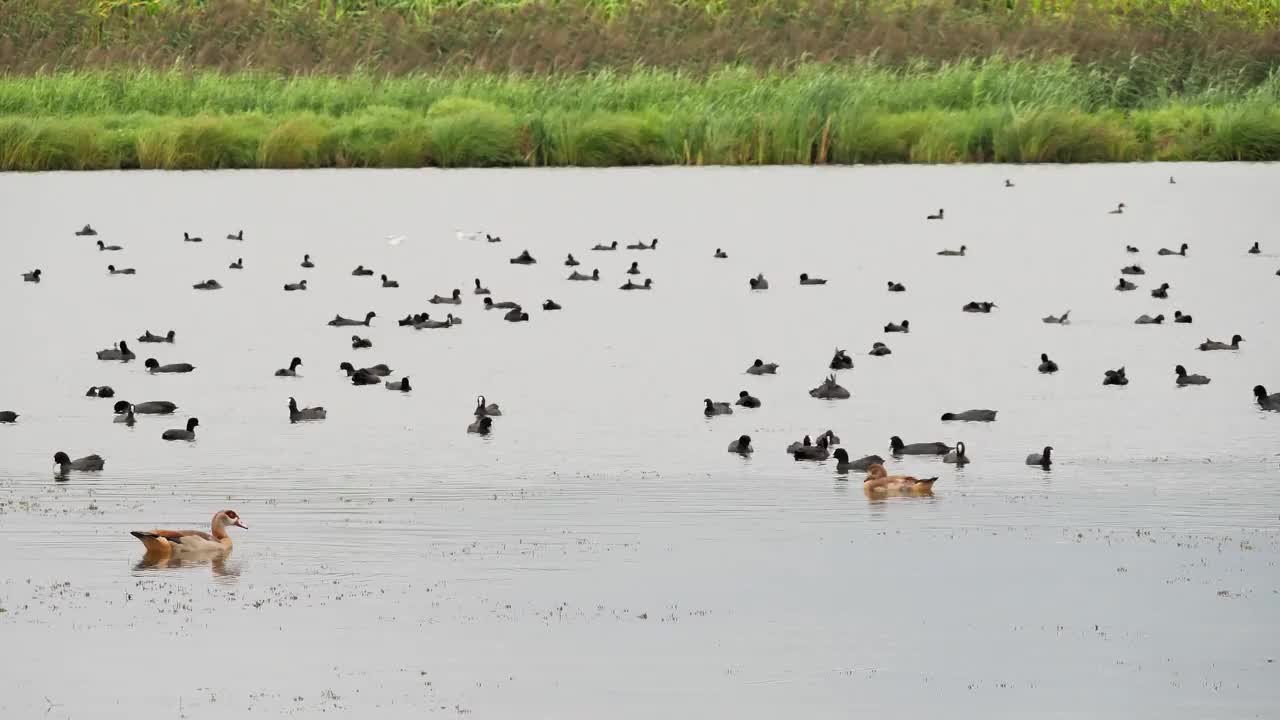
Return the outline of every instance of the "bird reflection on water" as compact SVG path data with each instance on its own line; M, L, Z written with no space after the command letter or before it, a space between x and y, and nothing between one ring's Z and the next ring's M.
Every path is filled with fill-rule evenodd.
M238 578L242 572L244 563L242 561L230 562L231 552L201 556L176 556L153 553L146 553L132 568L135 572L142 571L159 571L188 569L203 566L209 566L215 578Z

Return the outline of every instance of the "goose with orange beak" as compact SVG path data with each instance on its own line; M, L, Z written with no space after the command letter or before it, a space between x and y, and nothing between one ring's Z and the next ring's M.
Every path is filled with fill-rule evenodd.
M213 515L210 533L197 530L172 530L156 529L145 531L131 531L131 534L142 542L146 548L147 554L153 556L191 555L229 552L232 548L232 541L226 529L232 526L247 529L236 512L232 510L222 510Z
M921 479L910 476L900 475L889 475L882 464L871 464L867 470L867 476L864 482L864 491L869 494L880 496L897 495L930 495L937 477Z

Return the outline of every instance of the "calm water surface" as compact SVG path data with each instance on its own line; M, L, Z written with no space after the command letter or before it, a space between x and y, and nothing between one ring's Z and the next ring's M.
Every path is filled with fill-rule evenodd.
M1280 392L1278 166L1240 164L1159 166L500 171L117 173L0 175L0 336L5 339L0 405L23 416L0 430L0 717L215 717L250 711L276 716L570 718L732 717L1265 718L1280 714L1280 417L1251 403L1255 383ZM961 470L921 457L893 463L891 470L939 477L934 497L871 502L829 463L794 463L784 445L830 427L854 456L887 450L888 440L966 442L973 464ZM217 509L236 508L249 526L226 561L145 568L130 528L203 527ZM177 401L179 414L113 425L109 400L83 397L88 386L106 384L122 399ZM417 388L408 395L349 385L337 365L387 363ZM198 365L191 375L148 376L140 363L97 362L93 353L124 337L143 358ZM839 375L852 400L811 400L834 347L848 349L857 366ZM54 451L105 456L106 472L53 482ZM524 302L533 320L508 324L469 293L476 276L500 299ZM394 320L419 310L462 315L463 326L415 333ZM503 405L490 438L465 434L476 394ZM765 405L708 421L701 399L732 401L745 388ZM327 422L290 425L288 397L330 410ZM997 408L995 424L942 424L941 412ZM1148 269L1136 293L1113 292L1120 267L1136 261ZM601 283L566 283L565 253L602 272ZM657 252L588 252L592 244L655 238ZM652 292L617 292L632 259L656 285ZM103 253L71 232L88 221L123 252ZM1134 317L1189 311L1194 325L1134 326ZM162 443L159 434L200 417L197 443ZM1047 444L1058 449L1052 472L1024 466L1023 457ZM1197 342L1244 335L1240 352L1198 353ZM1176 363L1214 379L1208 387L1175 388ZM359 316L376 310L373 328L326 328L332 315ZM724 451L738 434L752 434L758 452L747 461ZM359 263L399 280L400 290L348 274ZM174 346L132 343L145 330L178 332ZM1102 371L1124 365L1132 384L1102 388ZM783 366L774 378L743 373L755 357ZM460 309L425 302L456 287L465 293ZM458 240L457 229L501 234L502 244ZM968 300L996 301L990 316L961 313ZM1063 367L1055 377L1035 373L1041 351ZM272 378L296 354L303 378ZM1071 309L1071 326L1043 325L1039 318ZM883 335L883 324L910 319L910 335ZM751 294L746 280L761 271L774 288ZM529 268L506 262L526 247L540 262ZM799 272L829 278L826 287L798 287ZM135 277L107 276L106 264L138 268ZM190 285L210 277L226 289L196 293ZM865 355L878 339L894 350L884 359ZM37 266L46 276L38 286L17 277ZM281 285L307 278L308 292L284 293ZM1187 241L1189 257L1154 256ZM353 329L375 348L351 351ZM886 280L905 282L908 293L885 293ZM933 254L966 244L967 258ZM1147 291L1168 281L1170 300ZM941 205L945 222L922 220Z

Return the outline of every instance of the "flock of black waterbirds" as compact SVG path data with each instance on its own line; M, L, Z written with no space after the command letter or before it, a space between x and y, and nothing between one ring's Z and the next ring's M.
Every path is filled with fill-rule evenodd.
M869 471L868 484L907 480L927 489L932 481L884 474L882 457L872 454L852 461L835 433L828 429L814 438L808 435L785 449L798 461L824 461L834 456L839 471ZM382 363L359 368L347 361L338 367L354 386L383 385L387 390L405 393L413 391L408 375L392 380L393 369ZM888 446L891 455L941 456L944 462L961 466L971 462L962 441L953 446L942 442L907 443L893 435ZM831 373L808 394L822 400L847 400L851 393L838 383L838 372L853 368L853 360L844 349L836 349L828 364ZM132 402L121 400L113 404L114 422L133 425L137 414L171 415L179 408L173 401ZM484 311L499 310L506 322L529 322L530 315L521 302L496 300L478 277L471 292L480 299ZM461 317L446 311L443 318L425 311L399 319L397 325L415 330L444 330L463 323ZM502 416L499 406L480 396L466 431L484 436L492 432L494 418ZM105 460L95 454L73 460L61 450L54 455L59 479L74 471L101 471ZM744 389L734 403L704 399L704 415L709 418L734 413L733 407L760 408L762 402ZM288 401L288 420L293 423L325 420L328 414L324 407L301 407L292 396ZM943 413L943 422L994 422L998 412L988 408ZM125 339L97 352L98 360L128 363L138 358ZM631 261L624 274L628 276L620 291L649 291L655 289L651 277L637 283L633 278L642 274L639 261ZM195 372L197 366L183 362L162 364L152 357L142 363L148 374ZM189 417L183 427L164 430L162 440L193 442L199 418ZM575 269L582 263L570 252L562 264L573 269L565 279L576 282L600 282L599 268L587 273ZM1177 364L1173 383L1179 387L1210 384L1211 379ZM1115 291L1131 292L1139 286L1128 278L1147 274L1140 263L1123 266ZM372 310L355 319L337 315L326 324L333 327L371 327L378 314ZM1263 385L1253 387L1254 402L1263 410L1280 412L1280 393L1269 395ZM1229 342L1207 339L1197 347L1201 351L1238 351L1245 339L1236 333ZM352 277L377 277L383 289L399 289L399 282L360 264L349 272ZM173 329L158 335L147 329L136 341L145 344L177 344L177 333ZM1026 464L1048 470L1053 462L1051 445L1026 457ZM456 308L463 304L462 290L454 288L449 295L435 295L426 302ZM1125 367L1104 371L1102 385L1125 386L1129 381ZM973 300L960 307L962 312L988 314L1000 306L989 300ZM779 365L757 359L745 370L748 375L775 375ZM730 443L727 451L745 456L754 452L751 438L744 434ZM1156 256L1190 258L1190 245L1184 242L1176 249L1158 248ZM296 377L304 360L294 356L286 367L274 371L276 377ZM747 280L751 292L765 292L770 284L762 272ZM458 239L502 243L501 236L458 232ZM1041 352L1038 373L1058 373L1059 364ZM911 333L909 319L885 324L884 333ZM535 265L539 261L526 249L508 261L516 265ZM624 246L629 251L657 251L657 238ZM112 399L116 392L108 386L91 386L85 395ZM212 278L191 285L196 291L215 291L224 287ZM964 258L970 248L963 244L957 249L941 249L936 256ZM868 354L876 358L893 354L886 342L875 342ZM1168 282L1149 290L1152 298L1169 299L1172 288ZM351 336L352 350L373 348L372 341L357 334ZM1069 325L1069 311L1041 319L1046 324ZM1167 318L1163 314L1138 316L1136 324L1162 324ZM618 252L618 241L589 247L589 253ZM38 268L22 274L23 282L40 283L45 274ZM307 279L282 284L285 292L307 291ZM135 275L136 269L109 264L106 271L112 275ZM828 280L801 273L799 285L824 285ZM96 239L98 252L121 252L125 248ZM20 416L16 411L0 410L0 423L15 423ZM99 232L88 224L74 233L79 237L96 237ZM1193 323L1193 317L1178 310L1173 313L1173 323ZM543 312L560 311L562 306L550 298L541 304ZM888 280L887 292L907 292L904 283ZM317 268L310 254L305 254L299 266L306 271ZM925 216L927 221L945 221L945 208ZM226 235L228 241L245 242L244 230ZM199 243L203 238L182 232L182 242ZM227 269L243 270L244 258L237 258ZM1120 202L1109 214L1123 215L1127 206ZM713 259L727 259L727 251L716 247ZM1260 243L1254 242L1247 254L1261 255ZM1126 244L1127 254L1140 254L1140 248ZM1016 187L1007 179L1004 187Z

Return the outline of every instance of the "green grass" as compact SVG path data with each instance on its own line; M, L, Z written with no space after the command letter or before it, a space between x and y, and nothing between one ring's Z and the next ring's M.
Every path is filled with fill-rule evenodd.
M1064 57L1136 80L1140 88L1151 82L1203 85L1206 78L1237 74L1255 80L1280 64L1280 0L6 0L0 6L0 72L31 74L91 69L202 69L234 72L254 70L288 74L373 72L392 75L489 72L551 75L610 69L627 73L637 67L674 69L700 74L727 65L778 70L807 60L840 65L873 57L896 67L921 58L935 64L995 56L1022 58Z
M773 73L733 67L700 75L660 70L541 76L474 74L443 76L296 76L138 71L0 77L0 170L387 167L598 166L690 164L792 164L1129 161L1134 160L1280 160L1280 74L1252 82L1231 74L1181 89L1148 77L1142 81L1067 61L996 60L893 66L868 61L839 66L804 65Z

